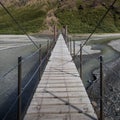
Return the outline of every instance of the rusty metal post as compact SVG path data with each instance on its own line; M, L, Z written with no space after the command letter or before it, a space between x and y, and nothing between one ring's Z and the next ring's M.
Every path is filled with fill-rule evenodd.
M49 51L49 40L47 40L47 51Z
M41 64L42 56L41 43L39 46L39 65ZM39 71L39 80L41 80L41 66L40 65Z
M68 37L67 32L67 24L65 27L65 39L67 45L67 35Z
M69 42L68 46L69 52L70 50L70 36L69 39L68 44Z
M56 26L54 24L54 42L56 42Z
M80 77L82 81L82 44L80 44Z
M73 42L73 54L75 58L75 39Z
M72 56L72 49L71 38L70 39L70 53Z
M49 39L47 42L47 61L49 57Z
M50 46L49 47L50 44L48 39L47 44L47 50L49 54L49 50Z
M104 93L104 89L103 84L104 86L103 79L103 57L101 56L99 57L100 61L100 120L104 120L104 116L103 107L103 101Z
M69 41L70 39L68 37L68 44L67 45L69 50Z
M22 56L18 57L18 109L17 116L17 120L21 120L21 99L22 101L21 92L21 87L22 73L22 57L20 57Z

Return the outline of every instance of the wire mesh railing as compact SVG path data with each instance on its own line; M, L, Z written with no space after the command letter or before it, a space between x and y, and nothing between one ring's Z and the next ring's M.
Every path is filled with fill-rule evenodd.
M45 44L39 46L41 47L27 57L21 57L21 61L19 62L11 68L0 77L0 81L2 84L2 86L0 88L1 92L0 93L0 119L3 120L7 120L11 119L14 120L18 119L18 102L20 98L22 99L21 104L21 117L22 119L24 115L26 110L27 110L28 104L29 104L36 87L44 70L47 63L48 59L55 44L55 41L51 42L50 41L50 40ZM19 66L21 66L21 70L22 69L20 74L21 80L21 93L18 94L18 88L19 84L18 83L19 75L18 70L19 72Z
M112 52L110 56L109 53L112 51L106 50L110 48L106 45L102 45L98 43L100 47L97 48L99 49L93 49L94 45L95 46L93 42L93 44L89 43L83 47L82 48L82 52L80 51L82 42L84 42L83 38L78 40L76 40L73 38L68 38L67 41L68 48L72 56L77 68L79 73L83 76L82 79L87 91L91 101L94 107L99 119L105 120L110 119L120 119L120 112L119 101L120 97L119 94L120 90L119 88L120 72L119 70L120 66L119 64L120 58L119 54L116 50L117 54L115 56L115 54L112 56ZM80 56L82 53L82 61L81 60ZM104 58L104 54L107 55L108 53L108 57L106 56ZM80 62L82 62L82 67L80 66ZM81 68L82 70L82 74L81 72ZM111 58L110 58L111 56L113 57Z

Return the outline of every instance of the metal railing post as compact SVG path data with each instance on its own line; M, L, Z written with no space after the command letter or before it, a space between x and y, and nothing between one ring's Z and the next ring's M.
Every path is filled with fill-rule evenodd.
M67 43L68 41L67 47L68 45L68 50L69 48L69 37L68 39Z
M49 57L49 39L47 42L47 61Z
M47 53L49 53L50 44L48 39L47 44Z
M22 101L21 94L21 87L22 73L22 62L21 64L22 60L22 57L20 57L22 56L18 57L18 107L17 116L17 120L21 120L21 99Z
M103 80L103 57L101 56L99 57L100 61L100 120L104 120L103 107L103 100L104 92L103 83L104 85Z
M82 81L82 44L80 44L80 77Z
M54 24L54 41L56 41L56 26Z
M70 53L72 56L72 49L71 38L70 39Z
M39 46L39 65L41 64L42 56L41 43ZM39 71L39 80L41 80L41 66L40 65Z
M47 48L49 52L49 39L47 42Z
M67 24L65 27L65 39L67 45Z
M75 57L75 39L73 42L73 57Z

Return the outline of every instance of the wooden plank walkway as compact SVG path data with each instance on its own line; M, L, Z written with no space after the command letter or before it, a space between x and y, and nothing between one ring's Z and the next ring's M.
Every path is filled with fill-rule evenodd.
M69 52L62 35L60 35L51 55L51 56L44 72L41 80L37 88L30 105L26 114L24 118L24 120L97 120L97 118L89 99L85 89L81 80L79 76L79 74L72 60L72 58Z

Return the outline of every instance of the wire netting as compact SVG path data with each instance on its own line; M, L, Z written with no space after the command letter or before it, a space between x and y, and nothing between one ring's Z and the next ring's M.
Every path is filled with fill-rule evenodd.
M24 116L25 112L26 111L31 99L37 85L40 79L39 76L40 73L42 76L42 73L45 67L47 62L47 58L46 56L50 46L52 43L52 41L50 39L48 43L48 40L46 39L41 40L43 41L39 40L35 42L39 45L38 46L41 44L41 49L36 49L32 44L26 45L21 45L20 44L23 44L20 42L19 44L20 46L21 47L12 47L9 49L7 49L0 51L0 55L2 56L0 59L1 62L0 67L5 69L0 69L0 85L1 83L0 92L0 119L7 120L16 120L17 118L17 111L18 93L18 57L21 56L22 56L21 66L22 68L22 77L21 75L22 81L22 87L21 85L22 91L21 95L22 99L22 117ZM40 61L40 57L41 59L41 64ZM41 54L41 58L40 56ZM9 60L8 58L9 56Z
M104 94L103 102L104 110L104 114L105 120L112 119L110 120L116 119L114 120L119 120L120 118L120 94L119 95L120 91L119 87L120 85L119 81L120 79L120 64L119 66L120 56L119 51L117 51L110 47L108 43L113 40L115 40L114 41L119 39L119 36L118 38L111 36L103 37L99 36L95 37L97 36L93 37L92 37L88 43L82 48L82 70L83 82L86 88L91 101L98 116L99 119L100 115L100 100L102 99L100 96L100 63L99 56L102 55L104 61L103 62L103 82L104 90L103 88ZM79 39L71 38L71 44L69 39L68 42L70 43L67 43L69 50L72 54L73 58L79 73L80 71L80 48L80 44L84 43L85 39L85 38L81 36L77 38ZM74 46L74 42L72 41L75 41L75 49ZM75 55L74 53L75 50Z

